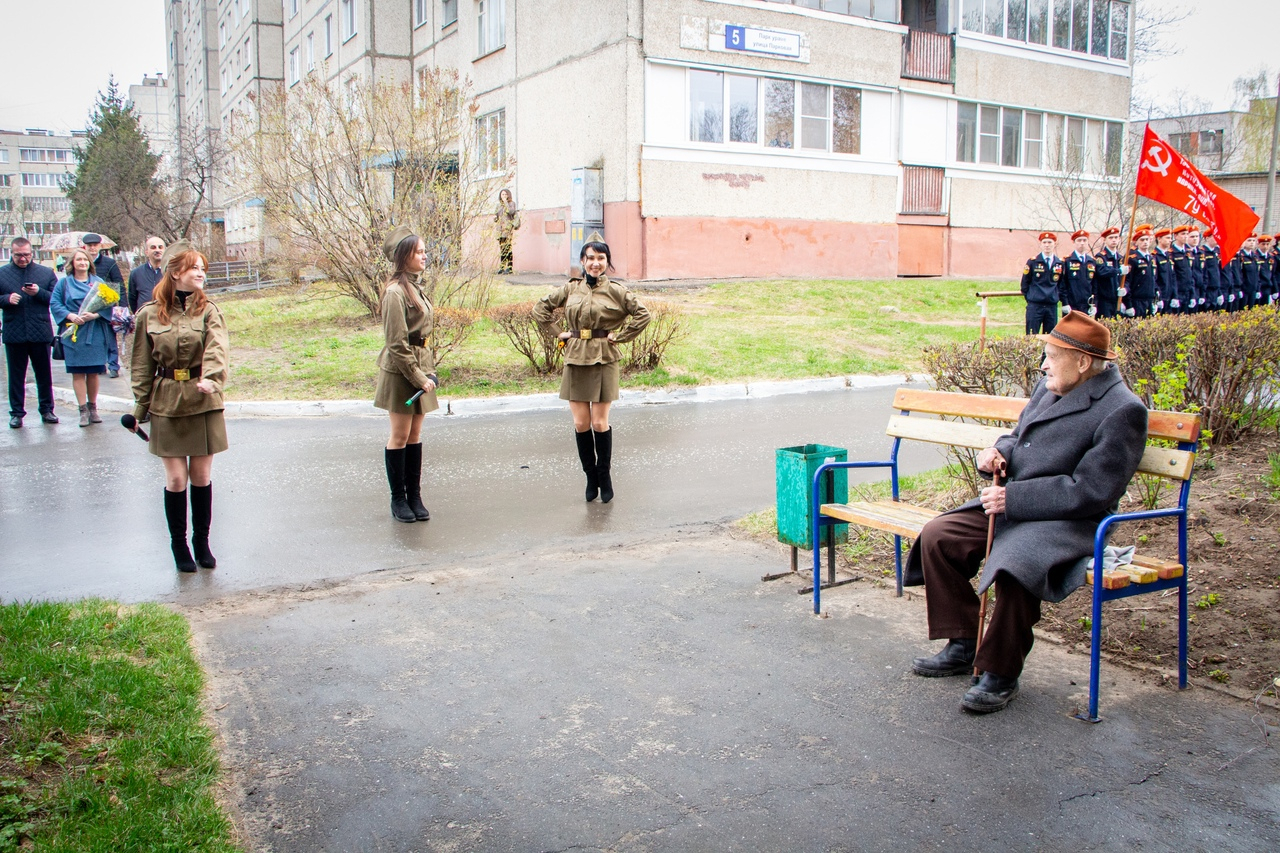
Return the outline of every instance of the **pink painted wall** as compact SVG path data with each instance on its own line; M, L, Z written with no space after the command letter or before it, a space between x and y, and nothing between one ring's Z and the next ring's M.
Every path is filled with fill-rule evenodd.
M521 226L515 233L513 244L513 266L516 273L533 272L562 275L568 273L570 252L569 207L521 211Z
M995 279L1010 278L1019 283L1026 260L1038 253L1040 249L1037 239L1039 232L1002 229L958 228L953 227L949 236L949 275L953 277ZM1071 252L1069 234L1060 234L1059 254Z
M688 217L653 217L644 220L645 271L648 278L710 277L784 277L893 278L897 273L896 225L816 221Z

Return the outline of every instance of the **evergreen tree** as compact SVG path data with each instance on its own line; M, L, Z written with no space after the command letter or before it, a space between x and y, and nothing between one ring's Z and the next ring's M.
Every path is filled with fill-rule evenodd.
M99 91L83 147L76 148L77 168L65 190L71 204L71 226L78 230L100 230L124 246L140 245L148 234L161 228L166 206L161 185L157 178L160 157L152 152L133 106L121 98L117 84L112 76L105 92Z

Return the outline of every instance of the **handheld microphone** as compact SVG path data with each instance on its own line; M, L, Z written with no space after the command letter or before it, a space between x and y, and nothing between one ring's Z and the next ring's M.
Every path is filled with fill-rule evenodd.
M425 389L419 389L409 399L405 401L405 406L411 406L426 392ZM427 378L431 380L434 385L438 386L438 379L436 374L428 374Z
M149 436L137 423L136 418L131 414L123 414L120 419L121 425L137 434L144 442L149 442Z

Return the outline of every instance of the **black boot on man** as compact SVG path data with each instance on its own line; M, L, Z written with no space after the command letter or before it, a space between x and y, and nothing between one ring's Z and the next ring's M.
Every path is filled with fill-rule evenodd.
M421 493L421 475L423 448L421 443L405 445L405 485L407 501L416 521L426 521L430 519L430 515L422 500Z
M589 502L594 501L599 494L600 490L599 481L597 473L597 458L594 433L590 429L580 432L574 432L582 469L586 476L585 500Z
M594 436L596 459L596 471L601 501L608 504L615 497L611 479L612 433L612 428L601 432L594 432Z
M164 493L165 512L171 539L171 549L177 571L186 573L197 572L197 566L191 554L186 540L187 528L187 494L186 489L179 492L171 492L165 488Z
M406 448L388 449L384 450L387 475L391 493L391 512L394 519L401 522L412 523L418 520L408 502L405 482Z
M191 517L193 533L192 542L195 558L200 567L211 569L217 566L216 560L209 547L209 532L211 524L212 504L212 485L198 486L191 484L190 489Z
M927 677L945 677L970 674L973 669L976 650L976 639L951 639L941 651L933 656L916 658L912 661L912 670L915 674Z
M963 709L976 713L990 713L1002 710L1019 694L1018 679L999 675L988 671L983 673L977 684L973 686L964 694L961 704Z

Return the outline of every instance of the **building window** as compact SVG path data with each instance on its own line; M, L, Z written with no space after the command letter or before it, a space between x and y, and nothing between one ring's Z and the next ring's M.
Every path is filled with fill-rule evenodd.
M7 174L0 174L0 187L7 187L11 186L11 175Z
M314 32L307 34L306 41L306 67L308 72L313 71L316 65L315 56L315 43Z
M299 48L295 47L290 51L288 61L288 81L290 85L294 85L300 81Z
M0 212L12 211L12 199L8 198L0 198ZM0 227L9 227L4 225L0 225Z
M841 14L890 22L898 22L898 0L767 0L772 2Z
M1034 44L1047 45L1070 51L1121 60L1128 59L1129 0L962 0L960 27L965 31Z
M333 51L333 20L332 15L327 15L324 20L324 49L326 58L332 55Z
M420 26L426 22L427 16L427 0L414 0L414 27Z
M1075 117L989 105L960 102L958 106L956 161L1047 171L1071 171L1118 176L1122 157L1124 126L1123 122L1104 122Z
M50 173L21 173L21 186L26 187L40 187L61 188L71 179L71 175L67 173L60 174ZM4 185L8 185L7 181Z
M1198 153L1198 134L1193 132L1187 132L1185 133L1175 133L1170 135L1168 139L1171 146L1177 151L1185 156L1190 156Z
M442 28L455 24L458 16L458 0L443 0L441 8L442 10Z
M0 148L0 163L9 163L9 152L7 148Z
M504 46L504 0L478 0L477 7L477 17L479 48L479 55L483 56Z
M688 73L689 141L716 144L741 144L786 149L798 147L808 150L852 154L860 154L861 122L861 90L795 81L690 69ZM799 110L797 114L797 86L799 90Z
M244 69L249 70L252 64L251 43L251 36L246 36L243 44L244 62Z
M1209 154L1218 155L1223 153L1224 149L1224 141L1225 133L1223 129L1214 130L1201 131L1199 135L1199 150L1200 154Z
M71 151L67 149L19 148L20 162L49 163L71 163ZM5 151L3 162L7 162L9 152Z
M355 0L340 0L340 11L342 31L342 39L344 42L354 36L356 32L356 15Z
M220 93L224 95L227 93L229 86L229 71L225 68L221 70L220 78L221 86Z
M220 24L219 25L219 49L225 48L227 37L227 31L225 22Z
M483 170L489 173L501 172L506 165L505 146L505 110L500 110L480 117L476 120L477 124L478 152Z
M1120 122L1105 122L1105 171L1108 176L1120 177L1123 160L1124 124Z
M291 18L297 15L299 10L299 5L298 0L288 0L289 10L289 17Z

